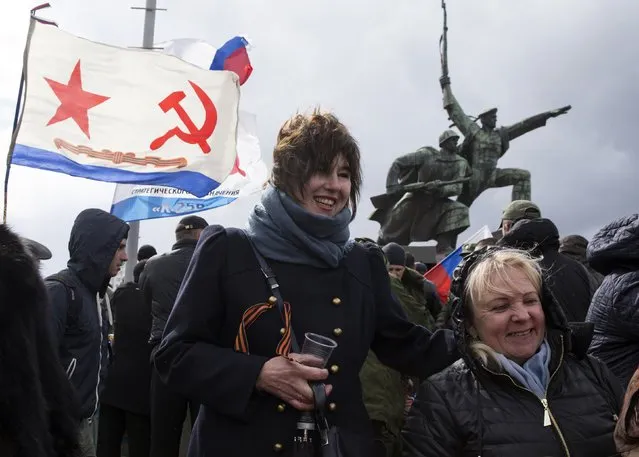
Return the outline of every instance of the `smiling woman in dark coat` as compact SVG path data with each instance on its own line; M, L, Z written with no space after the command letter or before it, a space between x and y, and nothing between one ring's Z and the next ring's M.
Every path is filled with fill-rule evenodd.
M371 348L382 362L403 373L424 378L454 362L456 354L452 334L441 331L434 334L409 322L399 304L392 298L383 255L378 247L349 241L349 226L356 209L361 182L360 150L345 126L331 114L316 112L309 115L296 114L283 125L276 141L272 180L249 219L248 237L274 270L284 301L291 306L281 316L245 234L239 230L210 226L200 239L154 362L168 386L202 404L190 443L189 457L219 456L234 457L279 455L291 456L300 412L313 410L313 395L308 381L325 381L328 386L327 414L329 425L339 426L344 457L369 457L373 435L362 399L359 372ZM288 353L286 343L292 327L301 345L306 331L332 337L338 344L325 369L299 364L300 357Z
M403 431L405 457L544 457L600 457L616 455L613 433L621 404L622 390L617 380L600 361L585 354L593 327L582 323L568 329L565 317L544 282L539 264L523 251L500 248L488 248L469 255L454 273L453 293L457 298L454 320L462 359L422 384Z

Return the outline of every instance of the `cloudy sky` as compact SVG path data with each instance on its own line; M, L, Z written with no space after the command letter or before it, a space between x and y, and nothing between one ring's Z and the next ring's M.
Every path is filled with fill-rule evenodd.
M542 111L572 103L573 109L568 115L550 120L546 127L515 140L499 167L519 167L531 170L533 197L545 215L555 221L562 234L579 233L589 238L597 229L617 217L639 211L639 155L636 134L639 103L639 31L636 27L639 7L637 0L538 0L530 3L507 0L449 0L449 60L453 91L468 114L493 106L499 107L499 123L509 124ZM242 90L242 108L257 114L264 157L268 164L279 125L292 113L318 105L335 111L360 142L363 157L364 183L360 212L352 227L352 235L376 237L379 225L367 219L372 210L370 196L383 192L386 173L394 158L424 145L435 145L438 135L449 125L441 100L438 42L441 31L440 0L369 1L365 0L302 2L290 0L237 0L229 2L158 0L158 7L169 8L157 16L155 42L179 38L200 38L216 46L235 35L246 34L256 47L250 53L255 72ZM12 167L9 192L9 222L16 230L49 246L55 256L43 265L44 273L52 273L66 264L68 234L76 214L86 207L110 208L114 185L20 167ZM143 5L145 0L111 0L107 2L79 0L53 0L43 15L57 21L62 29L89 39L120 46L140 46L144 13L129 8ZM30 8L39 2L16 0L5 2L0 30L0 144L8 149ZM510 197L510 188L487 190L471 208L471 227L462 239L486 223L494 230ZM170 249L176 219L142 221L140 243L152 243L161 251ZM253 201L242 202L203 214L212 223L243 226Z

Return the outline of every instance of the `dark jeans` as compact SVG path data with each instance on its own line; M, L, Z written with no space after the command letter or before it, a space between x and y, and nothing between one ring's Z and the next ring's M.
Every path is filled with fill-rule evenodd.
M155 369L152 374L151 385L151 457L178 457L182 432L188 406L192 425L194 423L200 407L170 390L164 385Z
M100 415L98 429L97 457L121 457L122 440L126 431L128 441L128 457L149 457L150 449L150 420L149 416L135 414L103 403L100 407Z

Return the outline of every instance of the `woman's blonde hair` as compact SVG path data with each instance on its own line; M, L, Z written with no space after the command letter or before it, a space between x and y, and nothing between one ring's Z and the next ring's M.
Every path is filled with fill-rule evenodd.
M489 293L504 294L510 291L498 285L511 283L511 276L510 271L514 269L522 272L533 285L540 296L542 288L542 271L538 261L525 251L514 249L500 249L489 254L478 262L469 273L464 285L464 314L466 323L470 323L474 317L474 307L476 303L480 303L483 297ZM473 340L469 346L470 351L473 356L481 361L484 366L494 365L500 365L495 356L496 352L489 346L479 340Z

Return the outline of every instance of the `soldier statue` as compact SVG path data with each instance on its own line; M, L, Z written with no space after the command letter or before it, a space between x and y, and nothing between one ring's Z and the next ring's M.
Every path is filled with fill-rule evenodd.
M483 191L489 188L512 186L512 200L531 200L531 186L530 171L514 168L501 169L497 167L498 161L509 149L510 141L535 129L545 126L548 119L567 113L572 108L568 106L535 115L510 126L497 128L497 108L492 108L483 112L478 116L481 126L477 125L476 120L465 114L452 92L450 85L450 79L445 75L440 80L444 96L444 107L447 111L450 119L465 137L461 148L460 155L465 158L473 169L473 175L469 182L465 184L458 201L470 207Z
M462 191L463 184L469 180L472 171L467 161L457 154L459 136L454 130L447 130L441 134L439 140L440 150L430 147L423 147L415 152L404 155L396 159L391 166L387 176L386 187L387 193L370 198L376 209L369 219L380 222L380 229L378 243L384 245L390 242L406 245L413 241L437 240L437 254L446 254L455 249L457 235L469 227L468 207L450 198L459 195Z
M497 128L497 108L492 108L481 113L476 119L466 115L452 93L448 69L448 47L447 42L448 28L446 2L442 0L443 18L443 31L440 41L440 50L442 73L440 81L444 96L444 107L448 113L450 119L465 137L460 153L468 162L473 171L472 179L463 186L463 190L457 201L469 207L485 189L513 185L512 200L531 200L531 183L529 171L515 168L501 169L497 168L498 160L509 150L510 141L531 131L546 125L547 120L566 113L571 109L570 105L530 117L510 126ZM481 123L481 128L476 122L477 118Z

